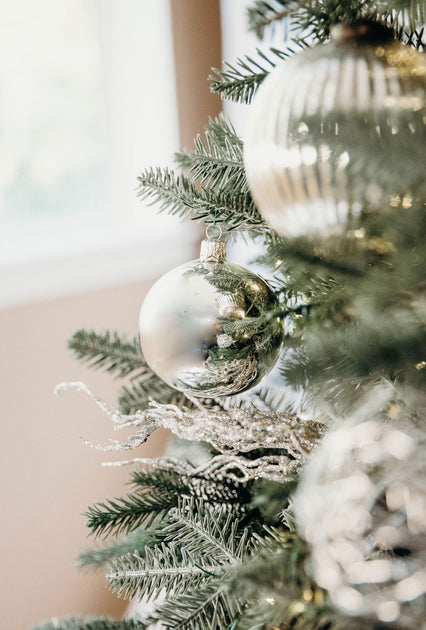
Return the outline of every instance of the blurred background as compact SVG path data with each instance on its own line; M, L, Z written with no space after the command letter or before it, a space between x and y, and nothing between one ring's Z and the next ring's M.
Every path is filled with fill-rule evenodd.
M132 338L137 332L137 317L145 293L161 274L179 264L197 257L202 226L158 214L136 198L137 175L147 166L172 164L173 153L180 148L192 149L194 136L223 108L219 98L210 93L207 78L212 67L221 67L223 57L232 62L257 42L245 33L245 1L212 0L17 0L0 5L0 369L3 445L1 461L2 496L1 523L1 626L10 630L25 630L44 620L73 614L121 616L128 605L106 591L104 574L82 573L74 564L79 551L95 544L87 535L83 513L89 504L125 494L128 468L101 468L101 462L123 459L119 454L102 454L83 445L80 436L101 444L113 436L110 420L82 393L66 392L57 398L52 391L58 382L81 380L114 409L117 389L109 376L79 365L67 351L67 341L78 328L118 330ZM165 436L158 434L136 456L155 456L162 453ZM225 106L239 132L244 126L244 106Z
M136 198L137 175L147 166L172 164L173 153L180 148L192 149L194 136L203 130L209 118L222 110L220 99L210 93L207 78L212 67L221 67L223 57L232 62L257 42L245 33L245 0L231 3L226 0L18 0L0 5L0 366L3 448L0 460L2 485L1 532L1 628L25 630L44 620L73 614L121 616L128 606L106 590L104 574L82 573L74 564L79 551L95 544L87 535L83 513L90 504L127 493L128 468L101 468L101 462L124 459L120 454L102 454L83 445L80 436L100 444L115 436L109 419L82 393L66 392L57 398L52 391L59 381L83 381L114 409L117 389L109 376L79 365L67 351L67 341L77 329L117 330L131 337L136 336L139 309L147 289L166 271L198 256L202 226L158 214ZM157 456L163 451L165 436L158 433L135 456ZM245 107L224 105L238 131L244 127Z
M1 462L2 495L1 520L1 627L11 630L26 629L45 619L73 614L122 615L126 605L106 590L103 574L84 574L75 567L75 559L81 549L91 546L82 514L90 503L125 494L129 469L102 469L101 462L115 457L84 447L79 436L105 443L113 435L109 420L82 394L68 392L57 398L52 392L59 381L84 380L99 396L115 408L115 386L109 377L80 366L67 352L67 341L78 328L115 329L134 337L141 303L146 291L163 272L196 256L201 229L191 223L183 224L142 205L135 195L137 174L147 166L170 164L175 150L181 147L191 148L194 135L222 108L219 98L210 94L206 80L212 66L221 66L221 20L218 0L37 0L19 0L0 4L0 370L3 443ZM161 454L163 436L154 437L140 456Z

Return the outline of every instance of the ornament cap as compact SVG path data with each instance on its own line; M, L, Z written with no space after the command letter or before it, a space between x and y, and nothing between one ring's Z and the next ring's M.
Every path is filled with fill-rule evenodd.
M374 45L386 43L394 39L393 31L386 26L372 20L365 19L359 20L352 23L341 23L334 26L331 31L331 36L333 41L340 44L358 44L360 43Z
M206 239L201 242L200 260L203 262L216 262L218 263L226 260L226 243L222 241L215 241Z

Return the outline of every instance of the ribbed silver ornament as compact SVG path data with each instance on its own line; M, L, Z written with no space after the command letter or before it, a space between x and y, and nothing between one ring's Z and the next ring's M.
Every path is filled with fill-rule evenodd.
M370 34L365 26L357 28L342 28L333 41L304 51L285 61L267 77L254 99L246 130L244 157L248 180L255 202L266 221L280 234L291 236L330 231L333 227L344 228L352 215L358 215L363 208L377 210L396 200L413 197L424 177L424 105L426 66L424 55L385 37L384 33Z

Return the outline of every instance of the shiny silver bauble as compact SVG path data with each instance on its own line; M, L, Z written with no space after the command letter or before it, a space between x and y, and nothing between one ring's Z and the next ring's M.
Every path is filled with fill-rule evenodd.
M147 362L154 372L169 385L185 393L202 397L228 396L242 392L256 385L274 366L278 357L283 337L283 321L277 312L278 304L276 296L261 277L238 265L228 262L224 256L224 244L204 241L204 253L200 259L183 264L162 276L147 294L140 311L139 328L142 351Z
M408 426L403 430L390 424L389 417L377 413L372 418L358 424L348 424L328 433L306 467L294 499L294 505L300 531L311 545L311 567L316 583L329 591L330 598L337 607L348 615L374 617L383 622L397 622L400 628L417 629L425 617L426 483L426 464L424 456L424 436Z
M357 217L363 209L379 211L389 204L402 210L409 206L424 178L424 139L426 64L424 55L394 40L390 31L377 25L365 23L339 28L331 42L307 49L282 62L265 80L254 99L247 124L244 146L244 162L251 191L260 213L274 230L284 236L295 236L343 231L353 216L351 227L357 225Z

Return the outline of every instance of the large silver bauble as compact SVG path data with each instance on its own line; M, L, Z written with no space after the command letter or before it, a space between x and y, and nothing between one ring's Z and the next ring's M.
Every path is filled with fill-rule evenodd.
M344 426L328 434L307 465L295 497L295 509L300 529L311 545L313 571L316 582L328 590L334 604L344 612L356 616L373 616L384 622L398 621L400 628L419 628L419 623L425 619L426 565L426 464L424 456L424 437L411 429L397 429L377 415L371 419L354 425Z
M424 55L393 40L383 26L364 24L351 27L342 27L331 42L308 49L283 62L271 72L258 91L252 105L247 125L244 147L244 159L249 185L259 211L275 231L285 237L344 230L351 216L357 217L363 208L378 210L388 205L408 208L424 176L424 103L426 80L426 63Z
M238 265L226 261L224 257L224 244L204 241L204 248L215 250L215 258L204 254L201 259L189 262L174 269L160 278L147 294L140 311L139 328L142 351L151 369L169 385L183 392L202 397L228 396L242 392L256 385L275 365L280 350L283 337L283 319L274 312L278 307L277 298L267 284L261 277Z

